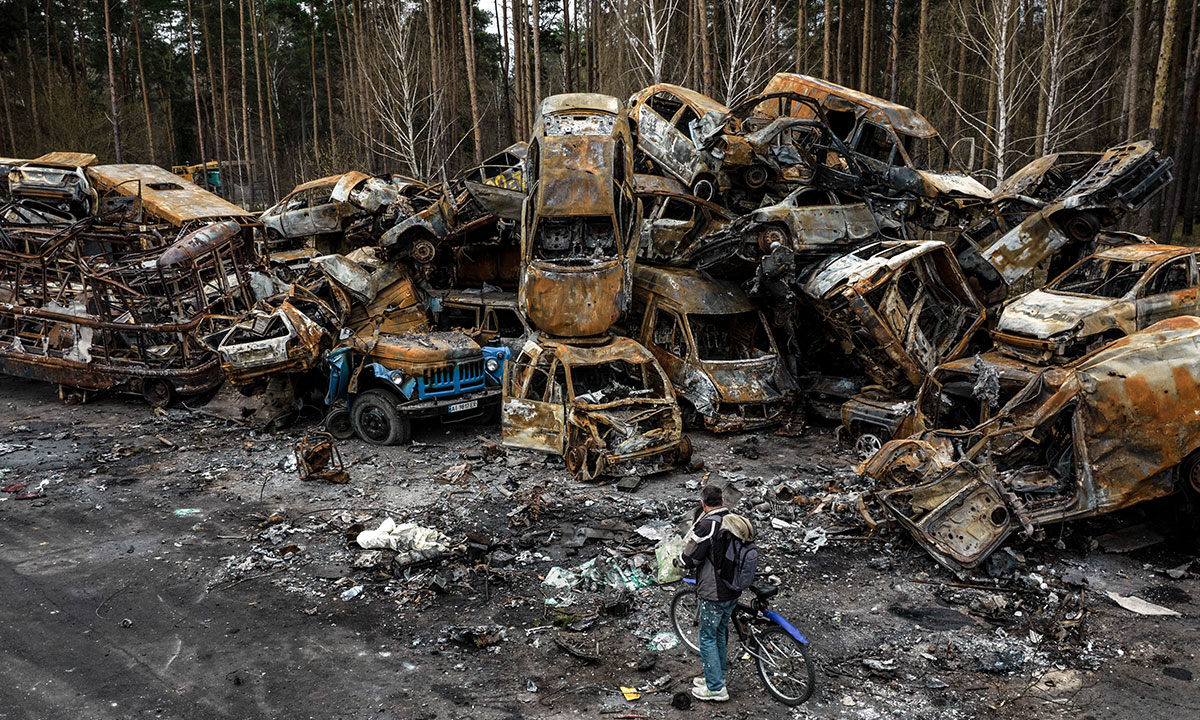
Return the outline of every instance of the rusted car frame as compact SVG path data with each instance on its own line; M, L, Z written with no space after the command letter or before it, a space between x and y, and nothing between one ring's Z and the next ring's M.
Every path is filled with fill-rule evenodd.
M530 144L527 186L521 225L522 266L518 297L521 308L533 324L543 332L562 337L595 336L605 332L628 307L632 288L632 264L637 254L642 208L633 191L632 147L625 110L614 97L590 94L567 94L545 98Z
M694 246L705 238L726 228L735 215L722 206L689 194L684 186L673 179L653 175L637 174L635 178L635 191L644 208L638 258L639 262L668 265L682 265Z
M937 430L915 438L890 442L861 466L859 472L875 481L881 504L939 563L960 574L977 567L1015 531L1031 537L1044 525L1107 513L1167 495L1182 486L1200 491L1200 423L1195 422L1200 400L1200 318L1178 316L1117 341L1070 368L1048 368L1039 373L989 420L967 431Z
M805 300L839 344L842 352L878 383L896 395L918 386L936 365L964 354L984 323L986 313L963 276L949 247L938 241L914 242L887 241L866 245L848 253L830 258L808 269L799 288Z
M583 345L534 336L527 342L516 359L506 363L503 385L502 436L504 445L562 455L569 471L581 480L629 473L643 475L661 472L689 461L692 445L683 432L682 417L670 382L650 351L629 338L617 337Z
M5 176L9 198L18 205L25 205L35 212L43 208L67 214L73 219L81 219L97 210L98 197L86 174L85 169L97 163L97 156L89 153L55 152L43 155L35 159L13 163Z
M65 226L7 226L0 229L5 244L0 250L0 372L55 383L74 396L85 398L89 393L108 390L139 391L152 405L163 406L175 396L204 392L222 382L216 357L193 336L205 315L242 313L254 302L248 276L253 251L241 226L231 221L218 222L178 236L173 242L152 229L102 226L87 220Z
M635 268L634 304L630 316L631 335L654 354L675 388L687 425L700 425L714 432L733 432L770 426L782 421L795 399L796 384L787 371L764 315L735 284L710 279L693 270L655 268L640 265Z
M1113 340L1172 316L1200 314L1200 269L1197 265L1200 249L1148 243L1126 245L1105 249L1081 260L1044 288L1024 295L1004 307L992 336L999 352L1030 363L1062 363L1071 361Z

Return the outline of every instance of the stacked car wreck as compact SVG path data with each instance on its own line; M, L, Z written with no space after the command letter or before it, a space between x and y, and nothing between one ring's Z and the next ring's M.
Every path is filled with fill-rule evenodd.
M690 463L693 446L683 431L740 432L825 417L868 459L861 471L877 482L880 507L950 569L970 570L1015 531L1104 512L1200 483L1196 449L1200 271L1197 252L1115 229L1171 182L1171 162L1143 140L1096 152L1057 153L1036 159L989 189L956 164L955 154L928 120L913 110L820 79L782 72L754 96L730 107L679 85L654 84L627 99L577 93L545 98L531 136L457 175L434 181L351 171L303 183L257 218L156 167L97 165L94 156L60 153L8 166L9 199L0 211L0 363L5 371L94 392L123 386L158 404L214 387L223 378L247 394L277 393L321 408L330 435L382 445L405 443L420 420L499 422L504 445L558 455L578 479L651 474Z

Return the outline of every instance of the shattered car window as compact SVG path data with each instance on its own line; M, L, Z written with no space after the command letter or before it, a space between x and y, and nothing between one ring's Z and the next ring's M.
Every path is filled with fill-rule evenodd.
M635 364L623 360L592 365L575 365L571 367L572 388L577 402L589 404L601 404L635 398L661 398L666 394L662 377L650 363Z
M1049 289L1067 293L1117 299L1127 295L1149 267L1148 263L1127 261L1100 257L1091 257L1076 266L1050 285Z
M591 114L556 114L545 116L544 121L544 129L547 136L597 135L606 136L611 135L615 127L616 117L611 115Z
M765 325L756 311L748 311L740 313L718 315L698 314L689 314L688 318L697 346L697 352L701 361L726 361L755 359L770 356L772 352Z
M551 218L543 219L539 225L535 255L539 260L577 260L593 258L609 258L615 256L618 252L612 220L606 216L591 217Z
M855 146L856 151L866 156L884 163L894 164L898 162L902 163L902 159L896 149L895 144L886 129L873 123L863 122Z
M937 142L933 138L919 137L911 135L899 134L905 149L912 163L913 167L937 173L947 171L947 158L944 146Z

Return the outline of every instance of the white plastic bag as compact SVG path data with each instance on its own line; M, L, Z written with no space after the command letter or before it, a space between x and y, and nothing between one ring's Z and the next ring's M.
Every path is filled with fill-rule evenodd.
M685 546L685 540L680 535L672 535L658 545L655 552L658 566L656 580L660 584L666 584L676 582L683 578L683 571L675 566L673 561L679 557Z

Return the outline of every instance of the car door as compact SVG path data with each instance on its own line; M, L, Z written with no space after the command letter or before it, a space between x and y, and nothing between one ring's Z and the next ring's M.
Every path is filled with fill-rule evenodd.
M1200 301L1198 297L1196 256L1191 254L1167 261L1159 267L1145 280L1136 300L1137 329L1141 330L1161 320L1182 315L1195 315L1200 313Z
M564 447L565 413L565 389L555 385L553 372L557 361L543 353L534 355L523 351L516 360L505 364L501 419L502 441L505 446L562 454Z
M684 384L687 361L689 354L685 326L679 314L660 305L656 299L651 311L651 323L647 346L658 361L673 384L678 388Z

